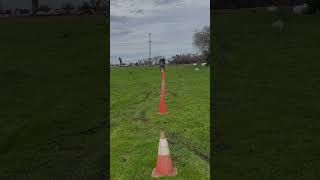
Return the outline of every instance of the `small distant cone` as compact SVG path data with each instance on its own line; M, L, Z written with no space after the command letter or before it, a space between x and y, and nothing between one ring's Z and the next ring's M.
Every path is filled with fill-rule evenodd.
M164 97L165 95L165 81L163 79L161 87L161 93Z
M156 178L164 176L173 176L177 175L177 169L173 167L171 158L170 157L170 153L167 140L163 131L161 131L160 134L160 138L158 152L157 163L156 168L153 169L152 173L152 177Z

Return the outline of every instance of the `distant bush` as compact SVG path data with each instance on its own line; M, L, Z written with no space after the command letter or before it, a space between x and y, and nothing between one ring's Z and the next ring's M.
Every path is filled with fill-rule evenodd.
M202 55L187 53L189 54L178 54L174 56L166 58L163 56L156 56L151 58L151 60L148 59L150 58L138 59L135 64L131 64L133 65L138 66L146 66L159 65L159 61L161 58L165 58L167 64L183 64L202 63L206 62L206 57Z
M201 55L192 54L188 53L190 54L184 54L176 55L171 57L171 60L168 61L169 64L186 64L199 63L206 62L205 56Z

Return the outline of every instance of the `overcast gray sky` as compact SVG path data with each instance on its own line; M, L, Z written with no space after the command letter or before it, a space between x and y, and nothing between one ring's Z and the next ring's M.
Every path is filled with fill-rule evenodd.
M143 58L148 58L148 32L152 33L152 56L172 56L181 53L191 53L196 51L192 45L192 36L194 31L203 27L210 24L210 0L110 0L111 30L110 34L111 40L111 50L110 55L111 63L118 63L118 57L122 57L123 60L128 63Z

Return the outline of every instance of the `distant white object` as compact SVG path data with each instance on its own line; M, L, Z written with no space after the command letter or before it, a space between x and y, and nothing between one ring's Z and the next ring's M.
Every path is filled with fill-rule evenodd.
M300 5L293 7L293 13L296 14L303 14L307 12L309 8L309 5L306 3L302 4L304 5Z
M279 31L283 31L284 26L284 22L282 20L278 20L273 23L272 24L272 28L278 29Z
M193 63L194 66L198 65L196 64L198 63Z
M199 68L195 68L195 70L199 70Z
M204 66L208 63L203 63L200 65Z
M267 7L267 11L272 12L274 12L278 10L278 7L274 6L269 6L271 7Z

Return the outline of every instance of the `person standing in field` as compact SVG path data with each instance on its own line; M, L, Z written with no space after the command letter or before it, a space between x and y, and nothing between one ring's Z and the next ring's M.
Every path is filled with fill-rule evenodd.
M159 62L160 66L160 71L165 70L165 66L166 62L165 64L165 58L161 58Z

